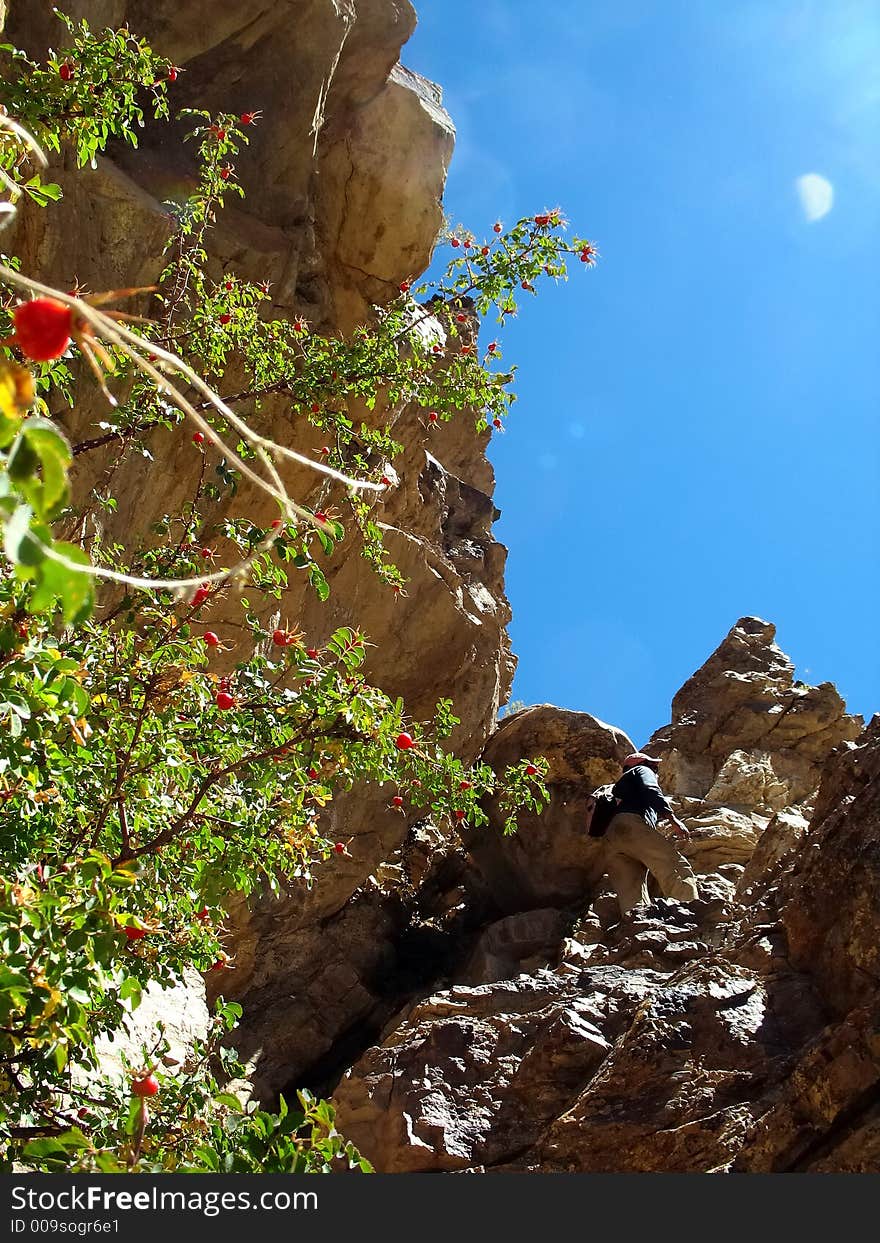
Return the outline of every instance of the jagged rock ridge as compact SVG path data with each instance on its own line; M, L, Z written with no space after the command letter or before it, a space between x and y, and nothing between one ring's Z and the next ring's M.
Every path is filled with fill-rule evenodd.
M671 721L650 743L664 754L662 777L694 835L687 847L705 897L688 909L662 900L623 922L602 882L600 847L578 832L583 798L591 786L613 775L631 740L593 717L542 706L513 716L488 738L513 676L503 586L504 550L493 539L492 470L461 425L429 433L411 408L396 414L395 435L406 447L397 488L384 508L389 547L412 586L395 605L378 594L352 537L333 566L333 603L323 608L294 588L281 607L320 641L356 607L364 629L383 639L369 673L419 714L449 694L462 718L457 749L500 765L523 754L547 754L554 798L545 816L503 840L494 807L489 831L458 843L429 823L389 815L381 792L337 803L333 831L352 840L352 858L327 867L313 895L297 891L239 914L236 965L223 986L246 1004L242 1043L261 1095L291 1084L334 1085L343 1126L381 1169L860 1170L878 1166L880 1071L877 988L880 725L862 733L831 686L799 685L767 622L746 617L675 698ZM182 66L178 102L266 113L241 168L248 198L224 214L212 238L213 269L271 282L275 314L303 314L324 332L347 332L427 265L441 219L441 198L454 132L436 89L395 63L415 20L408 0L248 0L226 7L184 0L72 0L65 9L97 25L127 20ZM119 150L87 176L56 168L67 198L58 210L22 212L6 243L35 274L68 286L75 276L96 290L148 284L156 278L170 225L161 201L185 194L193 171L172 130L150 127L137 154ZM191 494L194 472L166 432L150 443L156 462L175 462L157 489L155 468L128 462L121 470L118 531L138 530ZM11 0L7 36L35 53L63 39L47 0ZM260 428L298 449L313 451L313 434L279 401L260 412ZM102 408L57 411L74 442L91 434ZM77 458L81 496L107 464ZM326 495L303 473L290 486L314 506ZM243 491L257 521L267 517L262 500Z
M880 925L880 718L864 733L829 683L817 688L794 685L791 664L774 643L773 626L744 617L673 701L674 724L655 735L651 745L665 747L660 779L694 836L683 846L700 876L701 899L686 905L659 898L623 919L601 879L601 844L585 840L578 827L579 798L618 761L623 737L591 717L542 707L503 721L487 750L505 756L526 738L533 747L545 731L554 798L543 825L507 846L497 826L471 849L471 863L509 912L485 929L449 984L395 1017L381 1040L346 1074L335 1092L341 1124L383 1171L504 1170L635 1172L834 1170L876 1170L880 1149L880 1011L877 936ZM776 783L753 780L756 743L762 747L762 772L778 773L794 757L810 762L818 790L810 788L805 765L792 762L794 803L782 808ZM574 755L586 776L580 787L570 768ZM734 807L721 800L735 790Z

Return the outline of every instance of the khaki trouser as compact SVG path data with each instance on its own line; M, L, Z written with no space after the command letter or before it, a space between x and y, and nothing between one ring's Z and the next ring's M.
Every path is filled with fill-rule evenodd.
M657 879L663 896L685 902L696 899L698 895L696 878L687 860L659 830L650 826L641 816L631 813L619 813L612 820L604 837L606 871L618 897L621 913L625 914L638 904L650 902L647 881L649 872Z

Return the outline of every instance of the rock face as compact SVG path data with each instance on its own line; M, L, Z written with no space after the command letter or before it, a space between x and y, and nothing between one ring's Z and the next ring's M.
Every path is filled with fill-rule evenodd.
M351 617L382 642L367 673L418 716L450 696L462 721L452 743L460 754L503 768L529 755L548 759L551 806L505 838L501 810L489 805L490 828L455 841L435 825L390 814L384 791L366 791L334 803L329 833L351 841L351 858L334 859L311 894L296 888L236 912L235 970L224 973L223 991L245 1003L240 1042L258 1096L301 1085L335 1089L340 1125L380 1170L695 1171L865 1171L880 1166L880 718L864 733L831 684L799 684L769 622L744 617L672 701L672 720L647 745L662 756L661 781L692 833L685 850L700 878L701 898L686 906L660 898L622 918L603 878L602 846L582 834L584 800L593 787L615 777L632 741L597 718L544 705L515 714L491 731L512 680L503 549L493 538L493 477L479 437L460 423L428 429L416 407L392 415L394 437L406 446L380 514L390 554L410 580L405 596L382 595L350 533L330 567L331 603L322 606L294 583L280 610L318 642ZM127 21L182 67L176 103L265 113L239 166L248 198L223 213L210 239L213 270L271 282L274 315L303 315L322 332L347 334L427 266L441 221L441 196L455 134L438 89L396 63L415 21L409 0L245 0L226 6L195 0L69 0L65 10L97 26ZM3 245L22 258L25 270L67 287L75 277L96 290L154 282L170 227L162 202L187 195L194 171L175 127L149 126L137 153L117 149L88 176L53 168L67 195L60 208L22 212ZM125 459L116 469L122 502L109 534L138 533L191 496L199 463L183 454L181 429L150 438L156 466ZM65 40L48 0L0 0L8 38L38 56ZM280 400L244 414L266 433L304 452L314 452L314 431ZM105 411L97 400L57 414L75 445L88 439ZM174 1037L183 1049L206 1019L196 985L179 1006ZM288 481L297 498L324 507L334 496L304 470ZM106 456L84 452L75 459L81 497L107 467ZM235 512L269 519L265 499L242 487ZM227 599L210 618L218 628L238 613ZM143 1013L172 1017L164 996ZM225 501L208 518L216 522L232 512ZM354 418L376 417L352 404Z
M347 334L427 267L442 221L442 194L455 134L437 87L396 63L416 20L408 0L254 0L222 6L198 0L70 0L64 11L96 28L126 22L184 70L175 86L174 105L264 113L237 165L247 198L220 214L209 241L211 271L270 282L275 316L303 316L326 334ZM477 756L509 691L514 665L506 630L510 614L502 585L506 550L492 538L494 477L470 418L429 427L421 409L406 407L391 413L394 438L406 447L395 465L401 484L386 494L375 516L384 526L389 555L409 581L400 597L382 588L362 556L362 540L351 530L326 570L332 598L324 605L298 580L264 618L270 631L280 617L303 628L317 646L351 619L380 645L372 650L365 674L393 696L401 696L414 717L430 717L438 698L452 698L461 723L451 742L460 755ZM242 1048L254 1059L256 1088L265 1094L313 1071L352 1028L383 1022L401 994L387 979L404 976L416 891L401 894L375 876L402 847L412 826L388 808L387 792L373 790L337 800L328 834L350 841L351 858L332 861L311 893L293 887L282 899L237 912L236 970L225 973L223 992L245 1002ZM62 165L51 172L66 190L62 204L48 211L22 209L3 246L21 257L24 270L67 288L75 278L95 290L151 284L160 272L171 221L161 203L185 196L193 185L192 149L174 124L146 126L136 152L121 144L91 172ZM129 457L113 468L119 510L106 529L120 541L144 534L152 521L181 509L194 492L201 464L184 427L150 436L151 464ZM48 0L11 0L5 35L37 58L67 40ZM279 398L240 412L265 433L307 455L315 455L317 431ZM206 531L225 517L244 514L267 525L277 514L245 480L234 502L218 502L207 516ZM75 446L94 437L105 410L96 398L55 413ZM287 479L292 495L318 509L338 499L315 474L300 469ZM82 497L108 467L107 454L86 452L76 456L76 485ZM216 631L235 634L240 612L236 599L221 599L205 619ZM352 403L352 417L371 421L381 416Z
M615 899L601 882L601 856L580 867L581 909L569 900L571 853L561 802L545 837L533 843L493 841L470 846L474 863L489 888L504 898L508 914L487 926L453 987L430 995L391 1020L382 1040L354 1065L335 1090L341 1126L382 1171L503 1170L614 1172L876 1170L880 1156L880 1049L878 843L880 831L880 717L860 735L832 686L795 686L790 662L774 644L771 625L744 618L674 700L674 725L656 734L650 746L665 748L661 780L694 835L685 847L700 875L701 899L685 905L661 898L621 919ZM545 754L570 806L598 781L594 763L615 761L615 730L544 707L511 717L491 740L486 754L508 761L504 735L528 737L531 753ZM535 891L510 881L534 862ZM784 772L782 783L794 800L785 807L772 781ZM779 734L767 728L783 716L794 718ZM579 753L571 743L576 736L589 740Z
M551 804L538 816L524 811L519 818L519 830L514 837L504 837L503 818L495 804L487 806L490 822L489 828L465 833L464 840L473 861L499 910L511 912L553 904L561 907L580 898L597 875L597 843L583 833L587 797L596 786L618 778L623 758L636 747L620 729L607 725L589 714L564 711L547 704L525 709L504 719L489 741L482 758L499 772L526 756L543 756L550 762L547 783Z
M676 794L720 805L773 812L808 801L816 790L825 756L840 742L856 738L864 725L861 719L847 714L842 700L831 682L812 687L793 680L794 665L775 643L775 626L755 617L740 618L721 645L673 698L671 725L655 733L648 746L652 753L664 756L662 771L663 787Z

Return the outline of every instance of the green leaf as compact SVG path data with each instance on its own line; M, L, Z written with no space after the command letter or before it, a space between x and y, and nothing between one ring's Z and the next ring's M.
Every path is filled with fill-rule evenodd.
M21 492L31 504L37 516L44 520L51 520L66 505L69 495L68 472L72 459L70 447L56 427L47 419L35 415L23 423L18 441L9 459L7 468L10 478L18 484ZM41 477L36 473L39 467Z
M20 505L6 522L4 530L4 551L6 556L14 566L36 566L44 555L39 547L30 537L30 523L34 513L28 505Z
M243 1111L241 1102L233 1095L229 1093L221 1093L214 1095L214 1100L219 1104L223 1105L232 1110L240 1115Z
M309 571L309 576L310 582L321 602L325 602L330 597L330 589L326 579L323 573L317 565L311 564Z
M24 1148L23 1153L24 1159L39 1160L55 1156L66 1156L67 1150L61 1140L51 1137L46 1137L30 1141Z
M42 183L39 176L34 176L21 187L39 206L44 207L50 202L54 202L60 200L62 196L62 188L55 183Z
M138 1008L142 1000L142 989L138 980L132 977L127 977L123 982L120 989L120 1000L130 1002L130 1007L132 1011Z
M89 573L71 568L47 557L40 562L37 572L37 586L28 604L28 611L32 613L51 611L56 599L60 602L63 619L67 622L79 622L90 614L94 601L93 579ZM88 557L79 547L65 542L52 544L53 550L85 568L91 566Z

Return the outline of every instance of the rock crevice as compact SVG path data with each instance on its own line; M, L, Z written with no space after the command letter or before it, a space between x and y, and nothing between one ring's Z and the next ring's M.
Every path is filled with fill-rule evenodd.
M485 754L500 765L515 755L543 753L550 763L551 808L508 840L497 823L468 839L469 864L503 916L486 924L452 986L415 1003L344 1076L335 1092L341 1125L383 1171L489 1170L632 1172L872 1170L880 1157L880 1057L878 932L880 928L880 717L864 732L831 687L793 686L792 665L776 645L771 625L750 617L739 621L716 652L675 697L672 726L657 732L650 745L664 754L659 777L693 836L683 846L700 877L701 898L685 905L659 897L623 918L602 877L601 843L585 839L578 823L585 792L613 775L630 740L591 717L542 706L512 716L492 736ZM774 730L754 728L758 708L773 722L785 712L784 744L770 743ZM787 751L808 760L787 785L777 774Z

